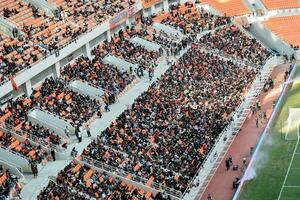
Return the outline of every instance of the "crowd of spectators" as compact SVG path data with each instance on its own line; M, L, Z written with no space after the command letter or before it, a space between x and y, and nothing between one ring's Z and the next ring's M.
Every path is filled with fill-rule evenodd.
M108 64L103 63L102 59L95 58L91 60L85 57L81 57L74 62L76 63L69 64L61 69L61 75L64 76L67 82L75 80L80 80L86 82L91 85L97 88L101 88L106 94L116 96L120 93L131 83L132 83L135 78L135 76L125 71L121 71L117 68ZM113 103L111 100L109 104Z
M0 132L0 146L2 146L12 151L20 154L25 157L29 160L35 161L39 163L40 163L47 157L48 153L40 146L36 146L34 145L27 139L23 142L22 142L12 135L11 133L7 132Z
M4 109L0 109L0 114L2 123L3 122L5 122L5 124L9 129L13 129L16 131L22 131L21 135L25 135L28 133L38 138L46 141L51 143L55 145L58 145L62 143L60 136L43 126L37 124L33 124L29 121L28 116L28 112L35 106L33 101L29 98L25 97L25 95L24 95L14 100L10 100L8 103L7 107Z
M203 44L205 48L219 51L222 54L248 62L257 66L262 66L271 54L271 52L255 39L248 36L237 27L234 25L230 25L221 28L209 33L202 37L199 42Z
M122 181L117 178L113 178L108 174L104 172L99 172L92 169L87 166L78 164L72 162L65 167L62 171L60 171L56 179L56 184L50 183L39 195L37 199L42 200L46 199L50 197L59 197L59 199L65 198L68 199L76 197L84 199L134 199L138 200L153 199L152 193L141 193L139 189Z
M162 47L160 50L159 48L159 53L162 54L164 53L163 49L164 49L167 55L167 56L171 56L178 55L181 51L182 49L186 48L188 44L192 41L192 37L186 36L179 39L177 39L173 38L169 35L162 31L159 31L149 26L148 26L145 21L141 26L140 28L132 27L132 35L137 36L158 44Z
M204 36L176 63L156 82L152 83L149 89L136 99L131 108L126 110L83 151L83 155L117 168L127 173L148 180L152 179L155 183L174 189L183 193L213 146L217 137L231 120L229 116L243 100L243 95L254 79L256 71L252 68L242 67L229 60L224 60L213 54L203 52L199 46L218 50L224 54L229 55L260 65L272 54L254 39L249 37L233 25L228 25ZM80 127L102 109L99 101L73 91L66 86L70 80L82 80L93 86L101 88L108 94L117 95L136 78L131 73L123 72L112 66L101 62L106 55L111 54L135 64L144 70L157 65L157 61L163 52L150 51L140 45L129 41L135 36L146 38L159 44L166 50L168 55L176 55L191 42L193 37L202 31L231 23L231 18L215 16L198 9L191 2L183 5L171 5L171 11L161 22L179 30L188 36L177 42L160 33L143 26L153 22L146 19L141 29L126 27L109 40L101 43L92 51L93 59L81 57L61 70L63 78L47 78L39 89L34 90L29 99L23 96L9 103L8 107L0 111L1 120L15 128L31 134L57 145L61 144L61 138L53 132L42 126L33 124L28 120L28 111L36 108L57 115L62 119L69 122L75 127ZM17 15L22 7L27 6L31 17L35 19L34 23L29 20L20 27L25 34L0 47L0 56L2 77L0 81L24 68L78 36L131 4L135 1L125 2L118 0L100 2L63 0L58 2L60 12L59 16L49 17L42 11L30 4L19 4L20 8L3 10L5 16L16 23L20 23ZM100 173L89 168L72 162L59 173L55 183L50 183L38 196L39 200L59 198L74 199L146 199L146 195L140 193L140 189L131 186L111 177L105 173ZM23 143L19 141L10 133L0 131L0 145L10 149L40 163L48 154L40 147L33 146L27 138ZM107 106L115 100L107 100ZM81 26L76 26L68 21L75 22ZM151 193L148 197L154 198Z
M129 62L134 64L138 64L144 70L152 66L152 67L156 66L158 59L160 55L157 51L150 51L138 44L130 42L129 39L136 35L136 31L134 28L126 27L126 29L120 31L112 38L110 42L106 40L102 43L98 45L95 49L92 50L92 54L95 55L95 59L100 59L104 58L107 54L111 54L121 58Z
M91 143L83 153L84 155L121 169L130 173L148 179L153 176L155 181L166 186L183 192L187 187L189 182L196 173L199 167L214 144L215 140L229 121L228 117L243 100L243 93L255 77L254 70L238 66L232 62L223 60L213 54L203 53L198 48L198 43L182 57L179 62L173 65L158 82L153 83L151 87L136 100L132 107L124 112L99 136L98 140Z
M80 94L71 90L67 87L66 83L63 79L50 77L46 79L39 90L34 90L31 98L36 106L35 107L42 110L58 116L62 119L71 123L75 127L80 127L90 120L93 116L101 110L101 105L99 101L91 98L87 95ZM37 98L33 98L38 95L35 94L39 94Z
M51 180L47 186L43 188L43 191L37 196L37 200L61 199L72 200L76 200L74 199L81 200L95 200L86 194L80 192L75 189L70 189L68 186L64 185L59 185L52 181Z
M28 98L24 95L14 100L9 100L8 104L5 109L0 109L0 113L2 124L8 131L0 133L0 145L11 150L19 153L31 160L34 160L40 162L47 156L47 152L44 151L41 146L36 147L27 138L23 143L10 133L10 131L16 131L20 135L26 138L31 135L36 137L30 137L30 139L44 146L44 143L39 143L39 140L43 140L51 143L54 145L59 145L64 142L60 136L54 132L41 125L32 123L28 118L28 113L33 109L40 109L42 110L58 116L63 119L70 122L75 127L80 127L100 111L101 113L101 104L96 100L91 99L90 96L82 95L67 88L65 82L61 79L47 78L39 89L33 91L32 95Z
M199 10L196 6L196 5L190 2L187 2L183 5L171 5L169 15L166 15L166 18L165 18L160 22L166 25L171 26L180 31L184 34L187 35L195 36L196 35L204 30L210 30L215 28L219 26L227 24L231 22L231 18L224 16L216 16L212 14L205 12L203 9Z
M120 12L131 5L135 3L135 0L125 1L121 0L103 1L94 0L92 1L86 1L78 0L74 1L70 0L64 0L60 1L56 0L50 0L50 2L58 6L59 10L60 10L61 14L65 20L70 20L74 22L80 26L86 26L90 29L99 24L100 24L109 18Z
M0 199L6 199L9 195L12 188L14 187L18 180L18 178L14 175L9 172L9 170L5 170L0 164Z
M105 1L83 1L79 0L75 1L68 0L60 1L53 0L48 2L58 5L59 10L58 14L54 16L50 16L43 11L32 4L21 0L16 0L10 4L2 3L0 9L4 11L1 14L8 20L13 22L22 33L17 34L14 38L8 38L5 43L5 45L1 45L0 50L1 73L0 82L7 81L8 77L16 75L20 71L28 67L49 54L57 51L62 46L75 39L79 36L95 26L103 22L115 14L120 12L136 2L134 0L126 1L121 0Z

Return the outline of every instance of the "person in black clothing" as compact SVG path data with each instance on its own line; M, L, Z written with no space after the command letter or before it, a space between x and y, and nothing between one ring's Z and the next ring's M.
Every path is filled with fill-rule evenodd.
M53 149L51 149L51 154L53 161L56 161L55 154L55 150Z
M229 171L230 167L230 161L231 160L227 159L225 161L226 166L226 170Z
M91 137L91 133L89 125L87 125L86 129L88 137Z

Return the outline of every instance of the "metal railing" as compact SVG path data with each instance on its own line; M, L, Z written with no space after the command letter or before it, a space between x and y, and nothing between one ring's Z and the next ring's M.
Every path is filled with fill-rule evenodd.
M46 149L54 149L58 150L58 147L55 145L47 141L32 134L22 130L16 130L10 125L2 121L3 122L0 122L2 126L0 128L1 129L14 134L18 135L24 139L24 140L28 139L28 140L38 144L45 148Z
M127 172L119 168L111 166L99 161L86 156L81 156L81 159L83 160L77 160L79 161L83 161L89 164L104 170L113 174L115 174L122 177L122 178L127 179L126 177L129 175L131 175L131 176L130 180L138 183L142 184L147 187L146 185L148 181L148 180L141 177ZM181 192L168 187L162 185L155 182L154 182L149 186L152 188L158 191L163 191L167 194L173 196L177 198L181 198L182 194Z
M29 163L29 159L25 156L17 152L12 150L9 148L4 146L0 146L0 148L11 153L16 155L28 161Z
M72 188L66 184L62 185L57 183L56 180L56 178L52 176L47 177L49 178L49 182L51 182L55 184L57 186L61 188L66 189L72 193L74 193L74 196L78 191L78 190L74 188ZM88 194L84 192L81 191L81 194L85 194L83 195L85 196L92 200L94 200L97 198L92 197ZM51 190L50 190L51 192L54 188Z

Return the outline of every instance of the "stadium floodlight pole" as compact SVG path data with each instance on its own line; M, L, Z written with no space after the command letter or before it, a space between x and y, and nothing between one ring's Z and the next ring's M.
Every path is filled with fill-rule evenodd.
M283 97L285 96L285 92L289 84L285 84L290 82L291 78L295 72L297 68L296 66L297 66L295 62L292 70L286 83L284 83L281 93L277 101L273 111L267 124L265 128L263 133L260 138L253 154L245 172L237 189L232 199L233 200L238 200L240 193L244 184L247 179L247 175L250 171L253 164L260 148L261 147L265 137L266 137L267 133L269 133L270 127L272 123L281 104L281 101L283 101Z

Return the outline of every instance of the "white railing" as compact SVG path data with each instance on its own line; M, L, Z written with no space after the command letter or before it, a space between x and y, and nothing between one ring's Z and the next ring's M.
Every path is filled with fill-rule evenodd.
M91 165L99 168L103 170L122 177L122 178L127 179L126 177L129 175L131 175L130 181L133 181L137 183L142 184L147 187L146 185L148 181L148 180L136 175L128 173L121 169L116 167L111 166L99 161L86 156L81 156L81 160L77 160L80 162L82 161L87 163ZM166 187L161 184L159 184L155 182L154 182L149 186L152 188L158 191L162 191L162 190L167 194L176 198L181 198L182 194L181 192L168 187Z
M21 130L14 130L14 128L10 125L4 122L1 122L2 126L3 125L0 129L3 129L7 131L8 132L18 135L24 139L24 140L29 139L29 141L31 141L37 143L46 149L54 149L58 150L57 146L45 140L25 131Z
M56 180L56 178L51 176L47 177L49 178L49 182L52 182L53 183L58 187L66 189L75 195L78 191L76 188L72 188L66 184L62 185L57 183ZM94 200L97 198L92 197L88 194L84 192L84 196L88 196L90 198L88 199ZM81 190L81 194L83 193Z
M4 150L16 155L28 161L29 163L29 159L25 156L17 152L12 150L9 148L2 146L0 146L0 148L2 148Z

